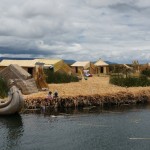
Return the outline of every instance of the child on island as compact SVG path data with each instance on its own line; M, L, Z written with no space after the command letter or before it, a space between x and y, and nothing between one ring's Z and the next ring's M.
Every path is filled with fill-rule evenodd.
M53 98L52 93L53 92L49 91L47 97L48 100L52 100Z
M58 97L58 93L57 90L56 90L53 95L53 98L57 98Z

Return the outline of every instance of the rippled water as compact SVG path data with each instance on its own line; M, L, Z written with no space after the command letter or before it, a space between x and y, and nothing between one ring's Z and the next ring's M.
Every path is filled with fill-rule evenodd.
M114 109L108 109L90 108L86 108L82 110L61 110L60 112L56 111L49 113L42 114L32 113L23 114L9 117L0 117L0 150L6 150L4 149L13 150L42 150L46 149L53 150L113 150L150 150L150 106L144 106L140 107L130 107Z

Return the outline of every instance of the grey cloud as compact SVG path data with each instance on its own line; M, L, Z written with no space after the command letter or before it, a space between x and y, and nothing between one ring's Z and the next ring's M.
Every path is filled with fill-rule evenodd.
M143 9L141 8L140 8L132 4L120 3L118 4L109 6L110 8L115 10L121 13L128 12L126 13L130 12L134 12L135 11L139 12Z
M148 53L150 49L149 41L150 39L150 34L149 29L150 23L149 19L150 3L148 0L125 0L127 1L119 0L68 0L25 0L1 0L0 11L0 20L1 24L0 29L0 56L12 56L17 57L21 56L36 57L58 57L64 59L64 58L82 60L95 60L101 57L110 61L125 62L129 63L134 58L145 62L149 61L150 57Z
M17 48L13 49L15 48L5 47L0 47L0 50L1 54L8 54L12 55L13 53L13 55L20 54L26 54L27 55L28 54L36 56L37 54L37 56L41 54L44 56L47 55L52 55L56 54L53 52L45 51L34 49L15 49Z

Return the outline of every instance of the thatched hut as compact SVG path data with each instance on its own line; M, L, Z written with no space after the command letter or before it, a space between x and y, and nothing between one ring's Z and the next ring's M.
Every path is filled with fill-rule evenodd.
M54 72L58 72L63 73L71 74L72 72L71 68L61 59L34 59L35 61L40 63L44 63L44 69L53 69Z
M94 65L96 66L96 73L99 74L109 74L109 64L104 61L102 59L98 60Z
M31 78L31 74L30 74L22 68L20 66L11 64L10 66L9 64L9 66L5 68L0 71L0 76L1 76L7 80L12 79L19 79L26 80L30 78Z
M36 61L34 60L5 60L5 59L1 61L0 64L0 70L1 70L7 67L12 64L16 64L21 67L25 70L33 77L34 77L35 71L35 65Z
M12 64L10 65L9 66L5 68L0 71L0 76L2 76L7 82L9 79L13 79L14 80L14 84L21 90L23 94L29 94L38 92L38 90L34 79L32 77L31 79L31 74L30 74L21 67L19 65L15 64L16 65Z
M73 73L79 74L77 73L83 72L83 70L89 70L90 75L91 74L95 74L95 68L94 64L89 61L78 61L73 64L71 66L73 70Z

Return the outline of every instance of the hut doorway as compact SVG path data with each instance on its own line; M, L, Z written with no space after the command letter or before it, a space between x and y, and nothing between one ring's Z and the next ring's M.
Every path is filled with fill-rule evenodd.
M100 73L104 73L104 68L102 67L100 67Z
M78 67L75 67L75 73L78 73Z
M28 73L32 75L30 76L33 76L33 68L28 68Z

